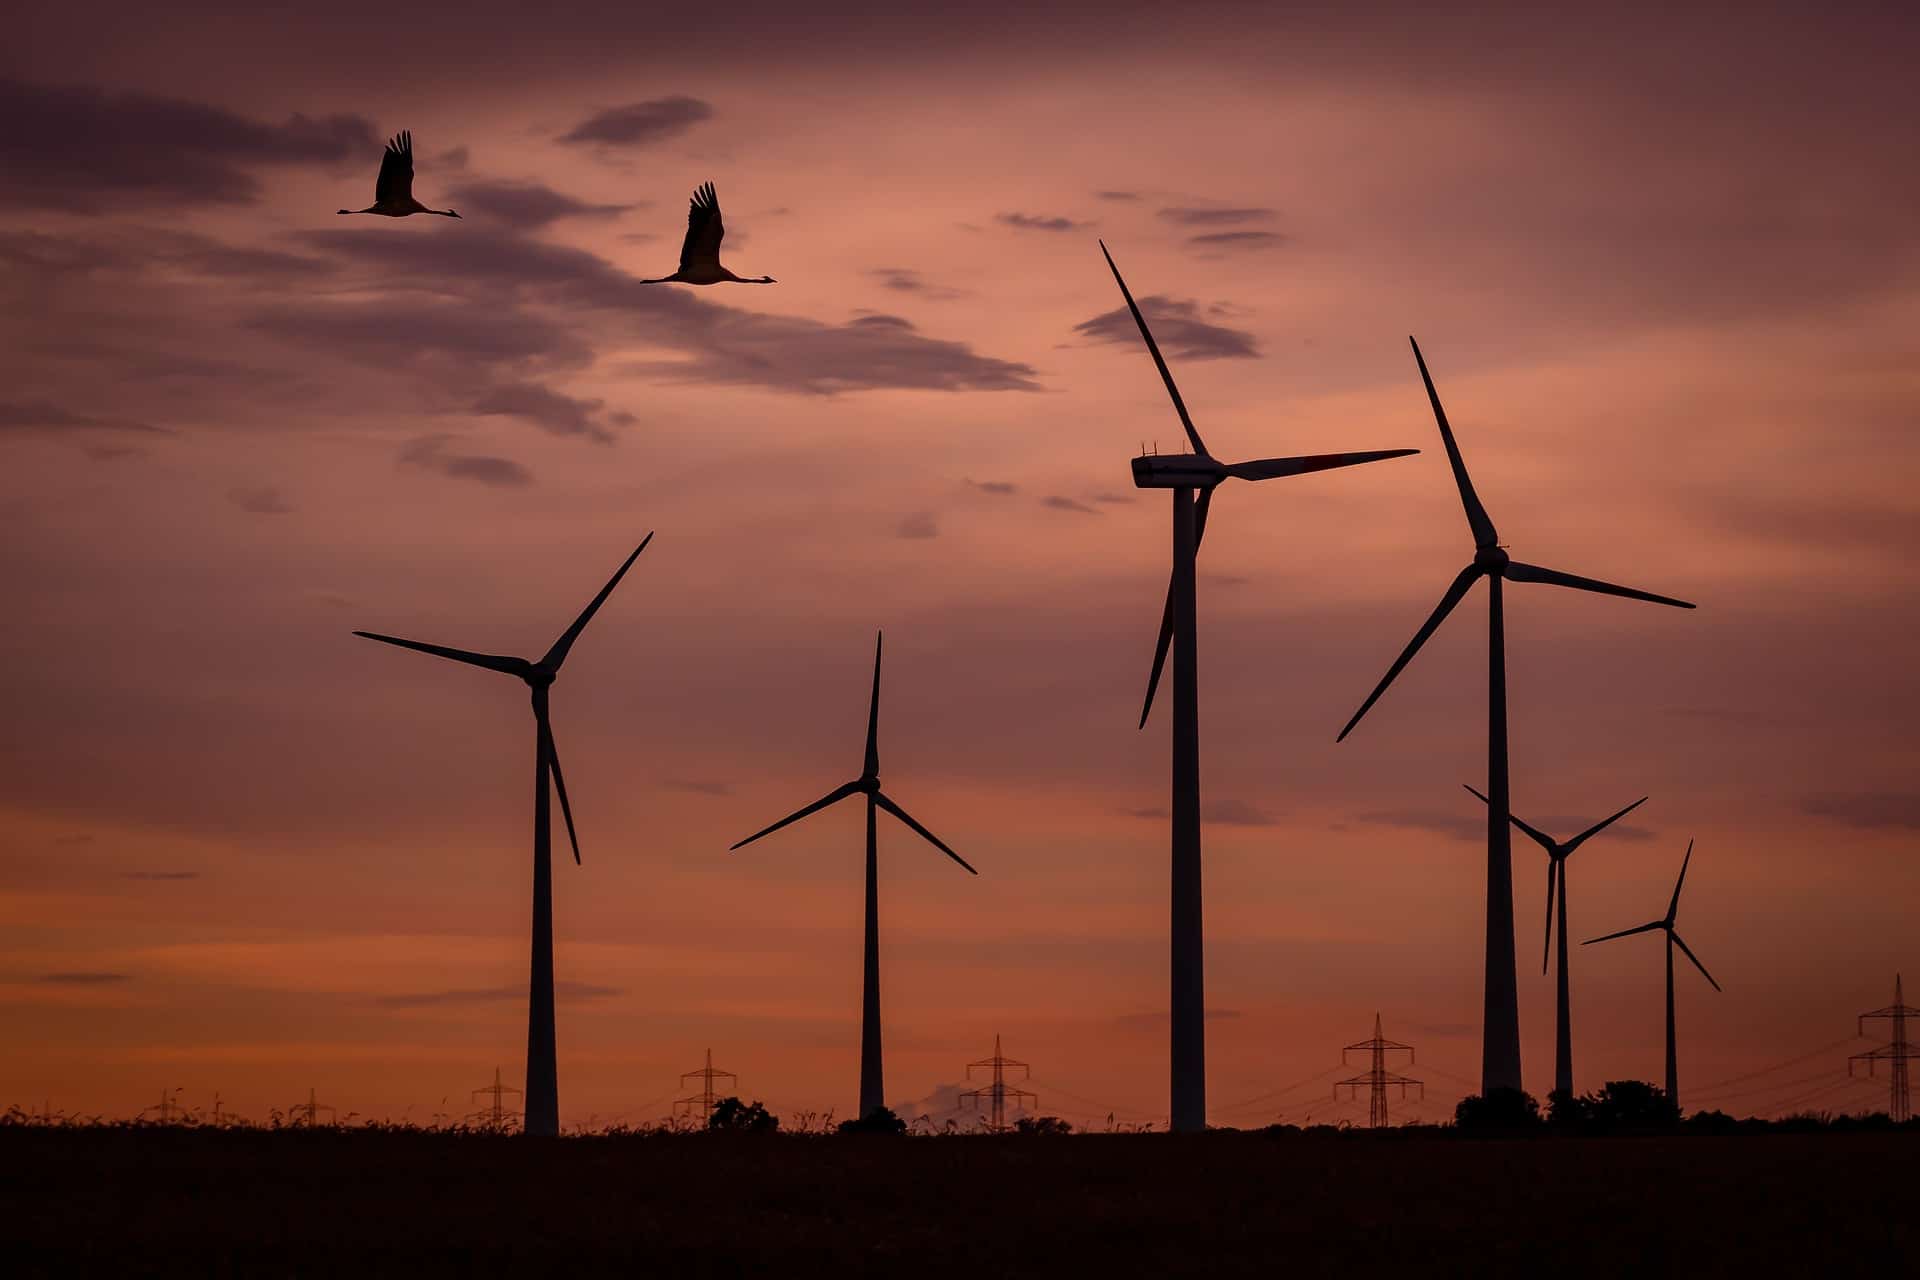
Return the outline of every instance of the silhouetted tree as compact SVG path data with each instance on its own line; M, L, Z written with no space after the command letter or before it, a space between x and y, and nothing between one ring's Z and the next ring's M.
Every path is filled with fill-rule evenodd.
M1482 1133L1521 1132L1539 1128L1543 1124L1538 1103L1533 1096L1519 1089L1495 1089L1484 1095L1471 1095L1462 1099L1456 1107L1454 1121L1456 1127L1463 1131Z
M841 1134L871 1134L900 1135L906 1132L907 1124L889 1108L882 1106L874 1109L860 1119L841 1122L836 1131Z
M1549 1094L1547 1117L1548 1126L1555 1131L1572 1133L1581 1132L1590 1126L1591 1119L1589 1101L1569 1091L1555 1090Z
M1050 1116L1021 1117L1016 1120L1014 1126L1016 1133L1024 1135L1064 1135L1072 1133L1073 1127L1070 1123L1058 1117Z
M768 1111L758 1100L747 1104L734 1095L718 1100L709 1116L708 1131L746 1133L773 1133L779 1129L779 1119Z
M1674 1128L1680 1121L1680 1110L1661 1088L1645 1081L1624 1080L1607 1082L1602 1089L1584 1099L1590 1126L1600 1132L1641 1132Z

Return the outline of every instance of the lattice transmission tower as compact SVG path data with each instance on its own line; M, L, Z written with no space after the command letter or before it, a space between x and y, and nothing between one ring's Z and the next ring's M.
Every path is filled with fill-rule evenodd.
M1417 1086L1424 1099L1424 1085L1422 1081L1390 1071L1385 1063L1388 1052L1406 1052L1409 1067L1414 1061L1414 1049L1408 1045L1386 1040L1382 1035L1380 1015L1376 1013L1374 1034L1371 1039L1346 1046L1342 1050L1342 1064L1346 1066L1348 1053L1365 1050L1371 1055L1369 1069L1365 1074L1335 1083L1333 1095L1337 1100L1339 1088L1348 1087L1350 1099L1357 1098L1357 1088L1365 1084L1369 1090L1369 1128L1384 1128L1389 1124L1387 1092L1389 1087L1399 1087L1401 1099L1405 1099L1407 1086Z
M994 1054L990 1058L967 1064L967 1079L972 1080L975 1069L992 1070L991 1083L980 1088L960 1093L959 1098L963 1106L970 1104L977 1110L984 1099L989 1105L988 1131L994 1133L1006 1132L1005 1112L1007 1099L1012 1098L1017 1107L1037 1104L1037 1095L1017 1087L1009 1087L1005 1078L1006 1068L1017 1067L1023 1072L1022 1079L1030 1077L1030 1064L1003 1057L1001 1049L1001 1037L996 1033Z
M317 1103L317 1091L310 1088L308 1100L304 1103L296 1103L289 1110L290 1118L295 1125L303 1125L309 1128L318 1127L318 1114L323 1111L329 1114L329 1124L338 1124L337 1110L331 1105Z
M492 1098L491 1104L484 1113L488 1126L497 1131L507 1128L512 1117L504 1105L504 1097L508 1094L524 1095L520 1089L504 1085L500 1069L497 1065L492 1085L471 1091L470 1098L477 1099L484 1096Z
M1859 1015L1859 1035L1865 1037L1865 1022L1870 1019L1886 1019L1891 1022L1892 1038L1889 1044L1849 1058L1849 1075L1853 1076L1855 1063L1864 1061L1871 1076L1877 1063L1884 1060L1890 1064L1890 1116L1895 1123L1903 1123L1911 1119L1909 1062L1914 1055L1907 1034L1907 1017L1920 1015L1920 1009L1904 1005L1901 977L1896 974L1895 1002L1889 1006Z
M701 1091L693 1096L677 1100L673 1103L675 1115L691 1115L698 1110L703 1125L709 1121L719 1098L714 1088L715 1079L725 1078L731 1081L736 1089L738 1078L734 1073L715 1069L712 1064L712 1055L710 1047L705 1053L703 1069L681 1074L681 1084L684 1088L688 1081L698 1079L701 1083Z

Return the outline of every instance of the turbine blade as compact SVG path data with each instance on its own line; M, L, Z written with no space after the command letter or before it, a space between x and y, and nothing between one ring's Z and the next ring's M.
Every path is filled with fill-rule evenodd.
M517 657L484 654L362 631L354 631L354 635L400 647L411 649L463 663L513 675L523 675L531 669L531 664Z
M860 791L860 783L856 781L845 784L822 798L729 847L729 851L736 850L788 825Z
M1396 661L1337 737L1336 741L1343 741L1370 708L1464 596L1482 571L1477 564L1463 569L1447 590L1439 604Z
M1525 563L1509 561L1504 571L1507 577L1516 581L1541 583L1634 599L1692 610L1696 606L1690 602L1604 582Z
M878 777L877 725L880 687L881 655L883 633L877 631L875 661L863 777Z
M1170 580L1148 686L1138 727L1143 728L1148 720L1173 636L1173 585ZM1204 535L1213 489L1203 489L1196 502L1195 525L1195 543L1196 553Z
M1583 941L1583 946L1656 930L1662 930L1667 926L1665 921L1655 921L1633 928Z
M1555 842L1548 836L1523 821L1509 812L1508 816L1510 823L1544 848L1551 858L1558 850ZM1463 784L1463 787L1486 804L1490 805L1489 797L1467 784Z
M573 818L555 743L548 718L542 715L538 726L552 778L566 825L576 865L580 865L581 857Z
M554 644L538 664L556 671L562 665L574 642L637 558L650 542L653 535L650 531L639 545L574 622Z
M1194 425L1169 369L1157 345L1139 308L1119 272L1103 241L1100 247L1165 384L1187 435L1196 453L1205 456L1209 455Z
M1643 797L1590 827L1573 838L1565 847L1565 851L1569 854L1582 843L1606 828L1644 803L1649 797Z
M1723 990L1717 982L1698 959L1677 932L1670 933L1673 941L1717 991Z
M1677 915L1677 906L1688 867L1694 842L1690 839L1681 871L1677 880L1666 918L1670 925Z
M1410 341L1438 425L1470 527L1478 547L1484 549L1498 546L1498 534L1475 491L1417 342L1410 336Z
M1554 914L1554 894L1556 883L1556 876L1559 869L1559 859L1550 857L1547 887L1546 930L1543 945L1542 974L1547 973L1551 942Z
M1252 481L1285 477L1379 461L1419 453L1411 448L1394 450L1342 453L1265 459L1229 464L1223 467L1227 475Z
M975 868L883 793L874 792L874 801L972 874L978 874Z

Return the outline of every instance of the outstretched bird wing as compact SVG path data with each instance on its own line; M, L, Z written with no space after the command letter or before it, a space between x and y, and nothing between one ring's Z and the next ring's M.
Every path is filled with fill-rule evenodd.
M410 201L413 175L413 155L410 131L403 130L389 141L383 154L381 167L377 181L375 204Z
M715 189L710 181L697 187L690 201L687 231L680 258L680 271L689 272L698 264L717 267L724 228L722 216Z

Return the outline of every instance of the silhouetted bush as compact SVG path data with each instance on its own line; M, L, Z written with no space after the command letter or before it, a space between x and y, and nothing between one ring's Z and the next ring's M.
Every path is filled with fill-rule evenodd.
M1547 1124L1554 1131L1564 1133L1577 1133L1585 1131L1589 1127L1591 1110L1589 1100L1567 1091L1556 1089L1549 1094Z
M1679 1108L1662 1089L1644 1080L1609 1081L1597 1092L1584 1099L1589 1127L1595 1132L1647 1132L1674 1129L1680 1122Z
M1016 1120L1014 1128L1019 1135L1065 1135L1073 1133L1073 1126L1065 1120L1055 1116L1040 1116L1038 1117L1022 1117Z
M1690 1132L1712 1135L1723 1135L1738 1132L1742 1127L1742 1122L1722 1111L1714 1110L1695 1113L1685 1119L1684 1124L1685 1129Z
M883 1106L875 1109L859 1119L842 1122L835 1131L842 1135L864 1134L903 1135L907 1129L907 1124L890 1109Z
M744 1104L737 1096L728 1096L718 1101L708 1117L708 1131L757 1134L778 1132L780 1123L778 1117L769 1112L759 1100Z
M1454 1124L1461 1131L1480 1133L1513 1133L1537 1130L1543 1123L1538 1102L1533 1096L1520 1089L1497 1089L1482 1095L1471 1095L1462 1099L1455 1109Z

